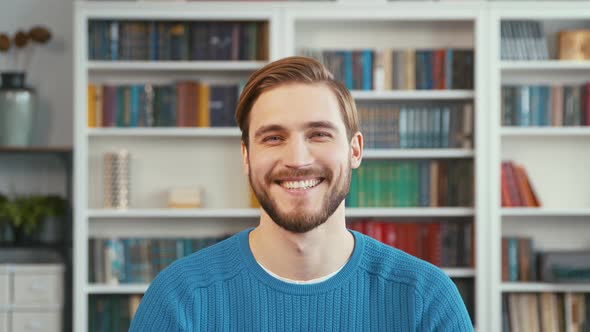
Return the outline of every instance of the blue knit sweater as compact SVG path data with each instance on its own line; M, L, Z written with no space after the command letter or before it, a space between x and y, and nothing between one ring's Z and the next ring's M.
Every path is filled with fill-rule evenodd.
M354 250L348 262L334 277L316 284L300 285L285 282L268 275L256 261L249 248L248 229L212 246L177 261L159 274L152 283L143 298L132 322L130 332L158 331L324 331L473 331L472 325L464 304L454 284L442 271L434 266L354 231L355 245Z

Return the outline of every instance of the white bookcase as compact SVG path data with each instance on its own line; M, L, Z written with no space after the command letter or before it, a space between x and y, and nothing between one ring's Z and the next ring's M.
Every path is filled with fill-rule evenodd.
M116 285L92 284L88 282L88 240L95 237L157 237L210 236L236 231L256 225L259 211L249 208L248 182L241 169L240 132L233 128L87 128L87 83L169 82L179 79L196 79L208 82L232 82L245 79L265 62L226 61L124 62L89 61L87 53L88 23L92 19L201 20L253 20L269 22L269 59L273 60L296 54L299 48L343 49L366 48L471 48L475 50L474 91L352 91L355 100L365 102L470 100L474 105L474 149L365 150L365 159L473 159L475 172L474 207L444 208L357 208L346 211L348 217L474 218L476 248L474 269L444 269L451 277L475 279L475 318L478 331L501 331L501 296L502 292L551 291L590 291L586 286L531 284L502 284L500 278L500 240L503 235L531 234L545 248L589 248L588 221L590 216L590 174L587 170L590 160L590 131L586 128L500 128L500 87L502 82L539 82L548 78L572 82L590 79L590 63L565 61L501 62L499 56L499 25L502 19L536 19L551 21L546 27L551 35L561 27L589 25L590 7L581 2L502 3L498 2L397 2L375 1L360 4L349 1L312 3L274 2L77 2L75 6L74 100L75 146L75 226L74 331L87 331L89 295L143 293L148 284ZM129 149L131 158L131 207L123 211L102 209L102 154L120 148ZM501 209L500 204L500 160L510 157L525 164L544 205L542 209ZM170 210L165 208L165 192L173 186L198 185L205 189L204 209L196 210Z
M557 31L570 28L590 28L590 6L579 2L544 2L532 4L524 3L495 3L490 9L490 73L490 145L490 185L491 190L490 203L490 245L487 249L492 257L490 287L492 291L490 299L491 307L490 331L502 331L502 294L513 293L532 293L553 292L565 294L566 314L570 313L567 304L573 292L590 293L590 284L554 284L530 282L501 282L501 237L506 236L532 237L536 251L551 250L590 249L590 174L587 169L590 164L590 127L501 127L501 85L506 84L575 84L590 81L590 61L573 61L557 60ZM502 61L500 57L500 22L512 20L532 20L541 21L548 44L550 60L542 61ZM541 208L501 208L500 164L502 160L511 160L524 165L542 204ZM566 331L572 330L568 324Z

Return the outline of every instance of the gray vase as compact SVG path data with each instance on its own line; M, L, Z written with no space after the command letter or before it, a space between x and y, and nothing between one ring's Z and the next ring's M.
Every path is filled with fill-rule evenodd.
M37 109L37 97L35 91L31 88L25 86L25 74L21 72L1 73L2 84L0 88L0 146L29 146L31 143L33 126Z

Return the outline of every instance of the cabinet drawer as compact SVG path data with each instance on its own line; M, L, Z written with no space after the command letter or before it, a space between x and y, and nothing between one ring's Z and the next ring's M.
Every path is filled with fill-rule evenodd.
M53 312L12 312L12 328L11 332L31 332L35 331L52 332L61 332L61 311L55 311Z
M42 275L14 274L14 304L19 305L42 305L46 304L53 305L62 305L63 301L63 276L60 274L46 274Z
M9 304L10 299L9 276L10 275L6 274L0 273L0 306ZM0 331L2 331L1 328Z
M0 311L0 332L8 332L8 327L7 316L8 314L9 313Z

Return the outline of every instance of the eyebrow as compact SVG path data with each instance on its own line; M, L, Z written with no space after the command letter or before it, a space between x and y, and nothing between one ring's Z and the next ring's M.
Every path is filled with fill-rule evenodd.
M254 137L255 139L269 132L280 131L286 131L286 128L284 126L276 124L266 125L261 127L255 132ZM322 128L337 131L337 127L333 123L329 121L311 121L313 122L308 122L304 124L304 128L308 129L311 128Z

